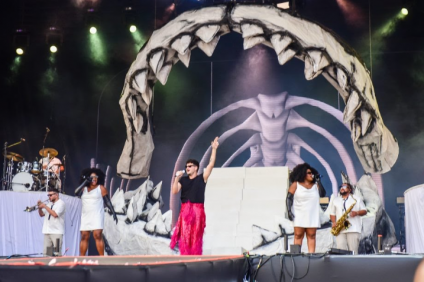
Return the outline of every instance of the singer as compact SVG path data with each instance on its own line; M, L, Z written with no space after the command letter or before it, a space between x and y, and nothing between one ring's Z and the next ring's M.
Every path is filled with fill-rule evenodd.
M81 224L80 229L81 233L80 252L80 256L85 256L87 252L90 234L92 232L99 255L104 256L104 243L102 234L104 226L104 203L113 215L114 220L118 223L118 220L106 189L103 185L105 180L105 174L99 169L94 168L84 169L81 175L81 183L85 183L86 186L82 188L82 193L81 197L82 203Z
M291 221L294 221L294 245L301 245L306 232L308 251L310 253L315 253L316 241L316 230L321 227L320 218L319 216L321 207L319 202L320 194L323 189L316 177L319 173L307 163L303 163L296 166L290 174L289 179L291 183L287 196L286 201L288 216Z
M202 174L198 174L199 164L198 160L190 159L186 161L186 170L187 176L182 177L184 171L177 172L172 188L172 193L176 194L181 190L181 202L182 202L180 214L173 234L171 240L170 246L173 250L178 242L181 255L202 255L203 237L204 229L206 225L206 216L204 210L205 190L207 181L211 173L215 163L217 149L219 145L217 136L211 143L212 150L209 163Z
M52 247L57 248L57 239L59 239L59 243L58 247L59 251L59 255L61 255L61 249L63 240L63 236L65 229L65 202L59 198L59 191L54 188L49 188L47 195L49 199L49 203L45 204L38 200L38 212L40 217L44 217L44 220L42 232L44 235L44 247L43 254L47 256L47 248Z

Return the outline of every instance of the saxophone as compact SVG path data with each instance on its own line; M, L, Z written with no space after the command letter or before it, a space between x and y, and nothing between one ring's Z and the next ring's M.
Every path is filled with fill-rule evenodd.
M351 211L357 202L356 199L355 199L352 197L355 201L336 222L336 226L332 227L331 232L334 236L338 236L340 232L341 232L343 228L346 230L351 226L350 222L347 219L348 216Z

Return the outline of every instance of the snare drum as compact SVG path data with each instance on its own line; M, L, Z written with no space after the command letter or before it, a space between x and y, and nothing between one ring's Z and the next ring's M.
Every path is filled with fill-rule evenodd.
M29 162L23 161L25 162L19 162L17 168L18 171L21 172L30 172L31 168L32 168L32 164Z
M38 161L34 161L32 164L32 166L31 173L36 174L40 173L42 171L41 169L41 165Z
M39 181L34 181L34 178L30 173L26 172L20 172L15 175L12 180L12 187L13 191L22 192L27 192L33 189L34 190L36 189L38 182Z

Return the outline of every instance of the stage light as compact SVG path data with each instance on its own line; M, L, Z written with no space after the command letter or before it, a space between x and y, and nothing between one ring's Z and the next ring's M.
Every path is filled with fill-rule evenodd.
M408 9L406 8L402 8L401 11L402 14L406 16L407 14L408 16Z
M90 27L89 31L90 31L91 34L96 34L97 32L97 28L95 27Z
M29 46L29 40L30 42L29 35L24 29L16 29L13 38L13 45L15 48L16 54L20 56L24 54L24 50Z
M16 50L16 54L20 56L24 54L24 50L21 48L17 48Z
M53 46L50 46L50 51L51 53L55 53L59 50L58 49L55 45L51 45Z
M55 27L50 27L46 35L46 43L49 47L51 53L56 53L58 50L58 46L61 46L63 41L63 36L59 28Z
M281 9L289 9L290 7L290 1L277 1L276 6Z
M137 29L135 25L131 25L129 29L131 33L133 33L137 31Z

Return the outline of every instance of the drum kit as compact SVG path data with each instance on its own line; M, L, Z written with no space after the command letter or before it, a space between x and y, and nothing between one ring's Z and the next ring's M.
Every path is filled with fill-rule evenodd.
M26 161L21 155L11 152L4 154L5 159L8 159L7 168L4 179L5 190L11 190L20 192L37 191L50 188L57 188L60 192L61 188L60 171L64 169L60 167L65 166L55 158L58 154L58 151L52 148L44 148L39 151L40 156L44 158L40 161L36 160L31 162ZM17 163L15 170L15 163Z

